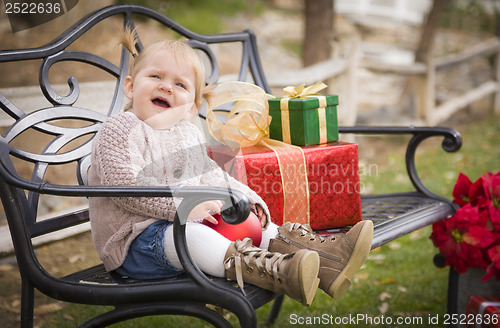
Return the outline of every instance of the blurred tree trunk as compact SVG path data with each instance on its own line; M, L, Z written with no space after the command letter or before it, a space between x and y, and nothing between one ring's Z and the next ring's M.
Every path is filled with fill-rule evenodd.
M500 3L497 1L492 4L494 11L495 25L494 29L495 28L494 32L495 36L500 37Z
M330 58L332 50L333 29L334 9L334 0L304 0L305 24L305 32L303 46L303 65L308 66L325 60Z
M420 38L416 51L415 56L415 62L426 62L428 57L432 55L432 46L436 30L439 24L439 18L441 13L445 7L448 0L434 0L432 6L422 27Z
M424 109L433 106L435 99L434 90L428 89L431 84L428 79L433 79L431 67L427 67L427 73L421 76L416 76L410 75L407 80L400 99L400 104L406 108L407 113L416 118L422 118L428 110ZM434 38L439 25L439 18L448 1L449 0L433 0L432 6L421 26L420 38L416 49L414 62L432 64L432 51Z

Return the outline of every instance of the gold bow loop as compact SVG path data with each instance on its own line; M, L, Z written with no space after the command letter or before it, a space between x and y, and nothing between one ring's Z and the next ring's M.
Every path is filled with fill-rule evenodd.
M286 94L287 92L288 98L291 98L305 97L307 96L316 94L320 91L326 88L327 86L326 84L320 81L321 82L316 82L316 83L307 87L303 84L302 84L298 86L290 86L286 87L283 89Z
M249 147L258 144L261 140L269 135L269 125L271 121L267 100L273 97L257 86L249 83L234 81L229 82L224 82L218 85L211 90L207 112L207 124L209 131L214 138L218 141L233 149L239 147ZM229 112L221 110L217 111L216 108L223 106L231 108ZM217 116L226 118L224 123L220 121Z

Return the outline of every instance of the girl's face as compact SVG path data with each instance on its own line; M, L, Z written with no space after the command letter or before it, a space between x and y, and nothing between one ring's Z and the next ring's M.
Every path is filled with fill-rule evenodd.
M195 75L192 67L188 65L178 65L177 61L167 49L162 49L148 55L148 57L143 59L139 66L134 77L129 76L125 79L124 88L125 94L132 102L132 107L131 112L150 126L156 129L169 129L181 120L190 118L198 111L194 102L195 96Z

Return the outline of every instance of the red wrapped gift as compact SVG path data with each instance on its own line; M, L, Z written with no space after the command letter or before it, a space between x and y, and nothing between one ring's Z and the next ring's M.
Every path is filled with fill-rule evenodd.
M500 328L500 297L496 296L469 296L466 307L466 314L465 318L467 326L468 327L496 328Z
M356 144L337 141L319 145L301 147L304 155L307 171L309 210L309 223L313 229L318 230L335 228L353 225L361 220L361 202L359 190L358 159L358 149ZM284 202L283 183L288 184L282 178L280 170L278 155L271 149L262 145L244 148L237 153L232 152L228 147L218 145L209 148L209 154L225 171L238 180L246 184L264 199L269 208L272 221L279 225L284 224ZM290 186L286 186L285 190Z

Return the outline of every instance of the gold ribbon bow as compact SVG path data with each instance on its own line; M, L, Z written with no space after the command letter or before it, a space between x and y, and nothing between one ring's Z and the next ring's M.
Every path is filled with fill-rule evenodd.
M256 85L243 82L230 81L221 83L212 89L207 110L207 127L214 139L233 149L240 147L243 148L261 144L273 150L277 157L281 176L284 202L283 213L283 222L290 221L306 224L310 223L309 198L309 189L307 177L307 169L304 154L301 148L275 140L269 139L269 125L272 118L269 114L269 109L267 100L273 97ZM231 108L228 112L222 110L218 111L214 108ZM215 115L226 118L223 124Z
M326 88L327 86L326 84L320 81L312 85L305 88L305 84L304 84L297 86L289 86L284 88L283 90L288 94L287 98L293 98L304 97L317 94L320 91Z
M319 103L318 114L319 121L320 145L327 142L326 108L327 103L325 96L318 95L317 93L328 86L322 82L318 82L305 88L305 84L297 86L288 86L283 89L288 95L280 100L282 128L282 134L283 142L291 144L290 119L289 120L288 103L291 98L310 98L314 97L318 98Z
M209 131L214 138L218 141L233 149L239 147L249 147L258 144L261 140L269 135L269 125L272 119L268 114L269 111L267 103L268 98L274 98L259 87L255 85L243 82L232 81L219 84L211 90L207 112L207 123ZM226 108L231 107L231 111L221 110L215 113L214 109L223 106L224 104ZM216 116L217 115L226 120L223 124Z

